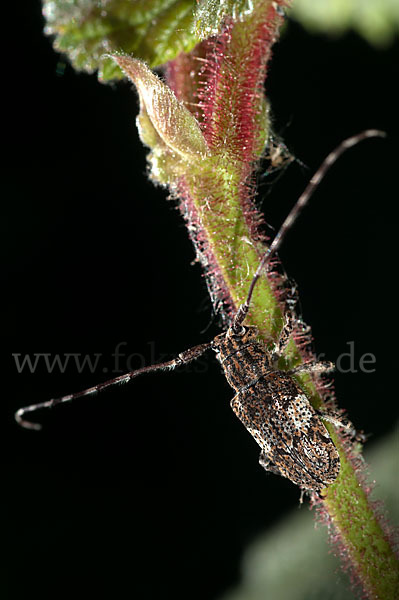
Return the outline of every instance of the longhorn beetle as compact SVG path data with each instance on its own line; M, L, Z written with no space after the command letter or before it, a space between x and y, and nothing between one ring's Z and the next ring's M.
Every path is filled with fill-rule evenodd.
M334 369L334 363L312 361L304 363L286 371L277 369L278 360L288 345L293 329L293 317L291 311L286 311L284 325L277 341L272 348L267 348L259 338L257 329L252 326L244 326L244 322L249 310L254 289L263 271L279 248L292 225L329 168L345 150L369 137L385 136L384 132L371 129L344 140L336 149L327 156L284 221L280 229L264 254L250 283L245 302L238 309L226 331L216 336L212 341L198 345L180 353L177 357L169 361L141 368L79 392L19 409L15 415L16 421L25 428L37 430L42 426L24 419L25 414L44 408L48 408L85 396L93 395L115 384L127 383L139 375L161 370L173 369L191 362L210 349L214 350L228 382L236 393L231 402L232 409L261 448L260 463L266 470L286 477L305 491L319 492L326 486L333 483L339 474L340 462L337 450L322 420L350 430L350 425L331 412L315 410L293 376L299 373L325 373Z

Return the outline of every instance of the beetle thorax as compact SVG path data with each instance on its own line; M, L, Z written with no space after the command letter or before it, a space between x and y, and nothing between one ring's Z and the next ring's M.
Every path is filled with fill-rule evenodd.
M272 370L271 360L263 342L258 339L258 330L254 327L243 327L242 333L238 335L230 329L226 333L218 335L214 340L212 346L216 353L216 357L221 364L228 382L235 390L239 391L257 381L261 376L266 374Z

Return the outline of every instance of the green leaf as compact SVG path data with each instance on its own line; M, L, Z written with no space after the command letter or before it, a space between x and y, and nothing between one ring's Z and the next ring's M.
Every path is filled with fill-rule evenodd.
M374 45L383 46L393 42L399 31L399 2L395 0L322 0L295 0L290 11L290 16L298 21L305 27L314 32L322 32L335 35L344 33L350 30L354 30Z
M103 55L118 52L130 54L147 62L152 68L175 58L182 51L189 52L199 40L193 32L193 10L196 5L195 0L104 0L100 2L93 0L43 0L43 10L46 20L46 33L55 36L54 47L67 55L76 69L91 73L97 70L102 81L123 77L122 72L112 59Z

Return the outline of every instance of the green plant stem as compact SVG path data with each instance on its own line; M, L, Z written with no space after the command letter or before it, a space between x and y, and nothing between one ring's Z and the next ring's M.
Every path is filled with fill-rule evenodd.
M223 280L222 286L230 299L230 315L234 312L245 298L247 289L264 249L248 224L242 200L247 179L246 164L232 160L228 153L229 139L227 135L224 140L228 155L219 152L202 164L200 170L185 174L184 182L187 192L180 195L194 204L202 229L202 238L206 239L214 261L213 268ZM324 490L320 511L327 522L333 525L334 532L333 536L338 537L338 548L344 559L344 567L350 567L353 580L361 585L368 598L392 600L398 597L398 562L390 543L388 533L369 498L369 493L364 484L360 457L354 455L351 443L341 437L332 426L326 425L340 454L341 464L340 474L335 483ZM277 336L282 324L282 310L273 285L265 276L259 283L255 291L247 321L258 328L260 335L268 345ZM319 408L325 404L320 391L308 376L300 376L300 381L314 407ZM286 359L290 366L310 357L301 355L301 349L292 342L289 347ZM229 48L229 60L234 62L235 69L240 61L234 61L234 42ZM234 27L251 29L250 20ZM221 113L226 99L219 99ZM258 91L255 87L249 92L255 97ZM218 120L223 123L223 114L218 114ZM254 128L259 126L254 117ZM244 69L246 62L240 59ZM260 132L254 132L254 140ZM237 90L230 90L233 96Z

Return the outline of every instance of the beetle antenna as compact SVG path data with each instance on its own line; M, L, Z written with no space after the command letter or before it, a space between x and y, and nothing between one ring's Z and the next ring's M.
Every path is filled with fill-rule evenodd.
M160 370L171 370L177 367L182 366L198 358L211 347L211 343L204 343L191 348L181 353L175 358L169 361L141 368L86 389L82 391L67 395L40 403L35 404L24 407L16 411L15 418L18 424L27 429L39 430L43 427L40 424L29 421L24 418L27 413L35 412L40 409L51 408L59 404L69 402L78 398L86 396L94 395L106 389L115 385L128 383L137 376L148 373Z
M275 237L263 256L252 279L245 302L241 304L234 318L232 325L233 330L239 332L243 321L248 313L254 289L264 269L282 245L286 235L296 221L300 213L330 168L344 152L353 146L366 139L372 137L386 137L386 133L382 131L374 129L369 129L346 139L337 146L333 151L329 153L311 179L305 189L284 221Z

